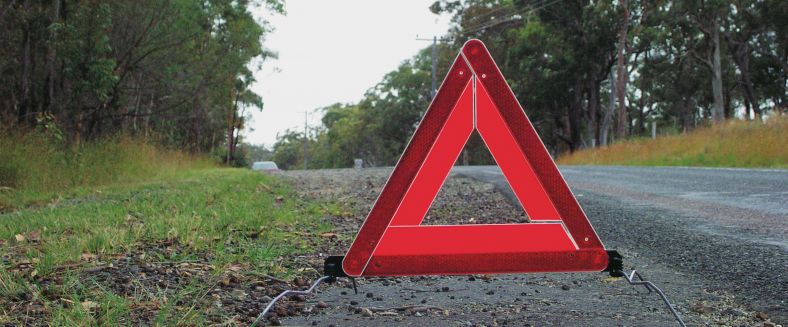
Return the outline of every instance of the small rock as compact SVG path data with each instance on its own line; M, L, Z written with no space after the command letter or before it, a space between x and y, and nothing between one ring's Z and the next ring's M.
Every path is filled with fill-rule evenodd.
M358 305L358 302L354 300L353 300L349 302L351 303L349 304L354 305Z
M422 313L417 311L417 312L414 313L414 316L418 317L422 317L423 315Z
M244 291L239 289L236 289L231 292L231 293L233 297L237 300L242 300L246 299L247 295Z
M295 279L294 277L293 283L298 286L302 287L303 286L307 286L308 284L308 283L304 278L300 277L296 277Z
M276 317L271 317L268 319L270 324L273 326L279 326L281 325L281 321Z
M369 293L366 293L366 297L369 298L373 298L374 296L375 295L371 292L367 292Z
M773 323L769 321L765 321L767 322L764 322L762 326L765 327L775 327L778 326Z
M450 291L450 288L446 286L445 286L440 289L444 292L446 292Z
M473 276L469 276L468 281L474 281L477 279Z
M494 295L495 293L495 291L491 290L485 293L488 295Z
M722 314L735 317L741 317L746 315L747 314L743 311L739 309L735 308L726 308L722 313Z
M306 300L305 296L301 295L297 295L293 297L294 300L298 302L305 302Z
M765 321L769 319L769 317L767 313L765 312L757 312L756 314L755 312L755 317L763 321Z
M328 307L328 306L325 302L321 301L318 301L316 305L317 308L323 309Z
M362 316L367 317L371 317L373 316L373 312L370 309L366 308L362 308L361 311Z
M426 301L428 300L425 299L421 300L422 305L423 304L426 304L428 302Z
M712 309L704 304L705 303L697 302L692 306L692 310L695 312L702 314L708 314L712 312Z
M562 284L561 289L567 291L565 290L570 290L570 287L567 285L563 285Z
M45 308L41 305L33 303L34 304L29 304L26 309L27 312L32 313L43 313L45 312ZM85 309L85 310L89 310L89 308L86 308L84 302L82 304ZM88 302L92 302L90 301L85 301ZM94 308L96 307L92 307L90 308Z

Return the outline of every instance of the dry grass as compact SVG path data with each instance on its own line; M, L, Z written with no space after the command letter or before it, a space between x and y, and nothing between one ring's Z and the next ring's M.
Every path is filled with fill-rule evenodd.
M190 169L216 167L215 163L203 156L195 155L172 149L166 149L144 140L121 136L78 145L67 145L41 133L10 133L0 131L0 212L21 207L37 201L43 201L80 188L91 187L131 182L145 181Z
M732 120L718 126L698 129L688 134L661 136L655 139L637 139L624 141L604 148L583 150L558 157L558 164L625 165L681 166L740 167L762 167L783 168L788 167L788 117L772 117L763 123Z

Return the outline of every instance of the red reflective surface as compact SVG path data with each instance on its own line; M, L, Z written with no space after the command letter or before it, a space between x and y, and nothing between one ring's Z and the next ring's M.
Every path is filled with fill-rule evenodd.
M477 39L466 43L447 76L344 259L343 268L349 276L363 276L587 271L599 271L605 269L609 260L602 244L484 45ZM420 225L436 195L474 129L478 131L532 222L525 224L427 226Z

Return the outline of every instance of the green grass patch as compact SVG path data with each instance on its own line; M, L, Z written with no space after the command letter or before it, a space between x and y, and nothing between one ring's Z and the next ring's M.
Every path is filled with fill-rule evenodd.
M246 170L226 168L189 171L175 175L161 181L99 188L90 194L79 197L63 199L43 207L34 207L0 215L0 237L9 246L29 241L40 243L26 251L26 257L37 259L38 274L46 274L58 265L72 261L80 261L82 254L107 255L125 252L137 247L142 243L160 240L175 241L183 245L184 252L176 253L162 260L185 260L195 253L212 255L219 267L229 263L251 260L257 263L269 261L283 254L305 249L306 238L297 237L299 232L329 230L331 225L320 222L317 217L332 210L331 206L309 203L298 199L288 185L271 176Z
M687 166L788 168L788 118L773 117L763 122L732 120L720 125L698 129L690 133L660 136L655 139L634 139L616 143L608 147L582 150L560 156L557 160L559 164L578 165L584 164L599 165Z
M46 310L48 324L59 325L128 324L130 311L139 312L141 307L155 305L156 318L153 324L167 325L184 324L199 325L204 323L205 309L184 310L193 302L200 306L206 290L214 286L203 283L194 283L170 293L122 296L96 282L77 277L82 269L101 262L106 263L130 253L148 252L144 260L155 262L199 262L211 265L218 276L234 265L243 264L243 273L249 275L275 275L288 279L293 272L283 259L294 253L314 251L320 233L331 230L331 226L323 217L342 210L335 205L311 202L298 196L288 185L277 177L242 169L214 168L176 172L153 181L132 183L126 182L84 190L73 196L58 198L44 205L30 206L0 215L0 251L8 258L0 263L0 305L33 296L33 303L39 299ZM4 317L0 311L0 322L18 322L11 316ZM147 250L167 247L167 251ZM47 292L42 291L44 284L48 284Z

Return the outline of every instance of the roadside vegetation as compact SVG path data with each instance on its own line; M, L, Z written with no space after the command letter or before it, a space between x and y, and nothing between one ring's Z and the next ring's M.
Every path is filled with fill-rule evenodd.
M655 139L645 138L627 140L605 147L583 150L558 157L558 164L581 165L585 164L596 165L637 165L660 166L698 166L721 167L771 167L788 168L788 118L777 117L772 119L768 119L765 123L733 120L722 124L696 130L691 133L659 136Z
M171 175L180 171L204 168L217 167L217 162L204 155L198 155L163 147L144 139L124 136L109 137L97 141L68 144L55 135L41 131L28 133L0 133L0 213L37 203L44 204L48 201L73 194L89 192L91 187L123 183L142 182Z
M206 164L190 162L174 153L165 156L149 155L150 160L160 163L174 158L179 162L166 165L151 178L148 170L153 162L135 162L136 167L119 167L123 177L108 177L107 171L119 166L110 163L84 168L89 181L101 181L103 185L0 214L0 324L69 325L183 324L192 325L239 322L235 310L245 310L240 319L254 318L261 297L278 293L264 282L273 275L288 279L293 272L285 265L293 253L313 250L320 233L331 229L320 218L338 210L332 205L313 203L296 197L288 185L274 176L233 168L205 168ZM51 177L44 182L24 182L37 188L72 182ZM124 147L138 152L120 152L121 157L155 150L146 146ZM96 145L91 151L107 151L121 144ZM64 175L71 178L80 172L68 167ZM138 176L147 176L145 183L131 180Z

